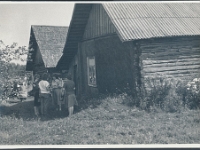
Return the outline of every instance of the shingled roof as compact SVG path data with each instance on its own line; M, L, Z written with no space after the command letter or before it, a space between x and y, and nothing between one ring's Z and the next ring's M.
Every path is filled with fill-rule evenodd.
M42 55L42 58L46 68L56 67L57 64L59 60L62 55L63 50L66 40L67 33L68 29L68 27L58 26L34 26L36 25L32 26L32 29L35 36L35 38L39 48Z

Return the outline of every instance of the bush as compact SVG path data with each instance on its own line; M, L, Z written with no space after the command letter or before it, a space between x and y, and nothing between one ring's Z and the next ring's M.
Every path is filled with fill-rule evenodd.
M185 98L185 102L187 106L191 109L195 109L200 108L200 78L196 78L192 80L193 81L188 82L186 86L185 87L186 94L184 100Z
M134 99L131 95L126 93L122 93L123 94L119 94L117 97L117 98L122 100L122 104L124 104L130 106L137 106L137 101L134 101L137 99Z
M163 109L164 107L164 101L169 93L171 86L171 84L169 80L165 80L162 78L157 79L153 79L147 78L143 87L141 87L139 92L136 93L138 93L137 98L138 98L140 102L140 106L142 109L146 109L149 110L151 106L152 107L157 107Z
M184 90L180 84L181 81L173 79L161 77L157 79L152 79L148 78L146 79L144 85L141 87L139 92L138 93L137 98L140 102L140 108L143 109L150 111L151 110L158 111L158 109L168 112L175 112L180 111L183 105L183 98L182 94ZM177 93L180 92L179 94Z
M86 107L91 106L95 107L100 104L101 104L101 100L99 99L104 99L107 97L115 97L121 100L123 105L124 104L130 106L134 106L138 107L143 110L152 111L157 111L162 110L166 112L180 112L184 105L191 109L195 109L199 107L200 107L200 79L195 78L195 79L190 82L180 80L172 78L161 77L157 79L149 78L147 78L144 83L140 88L136 87L136 93L133 95L130 94L125 92L121 92L121 94L99 95L98 98L88 100L89 98L82 99L81 101Z
M182 97L182 100L184 107L188 107L190 109L195 109L200 107L200 79L196 78L191 81L187 82L182 81L178 83L176 91L178 95Z
M179 80L171 79L171 84L169 85L171 85L167 96L165 97L163 110L167 112L180 112L182 107L183 107L183 97L179 94L177 92L178 86L179 88L179 84L181 81Z

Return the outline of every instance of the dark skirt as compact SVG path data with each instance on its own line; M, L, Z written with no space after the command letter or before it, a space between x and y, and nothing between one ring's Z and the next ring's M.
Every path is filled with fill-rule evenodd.
M71 94L69 95L65 94L64 98L65 102L65 106L68 108L69 107L71 107L75 105L78 105L75 94Z
M53 100L55 105L60 105L61 101L61 89L57 88L58 89L53 89L53 94L52 92L53 96Z
M40 106L41 104L39 101L39 89L36 89L34 93L34 106Z

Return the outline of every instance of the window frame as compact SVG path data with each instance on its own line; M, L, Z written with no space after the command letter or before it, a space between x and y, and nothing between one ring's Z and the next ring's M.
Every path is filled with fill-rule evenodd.
M87 74L88 86L97 87L97 80L96 77L97 79L96 72L96 61L95 56L88 56L87 59ZM89 67L93 67L94 66L95 70L94 68L95 83L91 83L90 80L90 72ZM94 64L93 66L91 65L89 64L89 60L92 60L90 59L94 59Z

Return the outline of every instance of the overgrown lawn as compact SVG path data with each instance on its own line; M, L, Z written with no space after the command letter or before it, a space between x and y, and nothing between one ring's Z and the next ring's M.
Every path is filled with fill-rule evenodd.
M172 113L167 113L160 110L159 109L154 111L148 112L124 105L119 97L112 98L112 96L104 99L97 105L92 104L86 108L82 109L79 107L76 112L71 118L67 117L67 112L63 111L60 118L56 111L53 116L45 121L37 121L33 114L33 105L32 101L25 106L23 105L27 102L10 106L6 106L6 113L0 117L0 144L5 145L10 144L19 145L23 144L27 145L32 144L32 145L37 144L43 145L44 144L107 144L179 144L200 144L200 110L194 110L184 109L180 112ZM12 113L8 112L12 109Z

